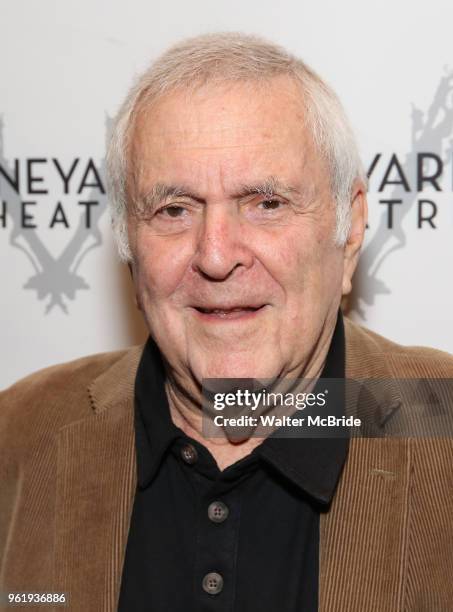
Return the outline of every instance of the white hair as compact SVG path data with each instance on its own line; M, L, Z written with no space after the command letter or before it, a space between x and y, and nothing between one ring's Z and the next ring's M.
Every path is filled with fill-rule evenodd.
M366 179L360 159L356 142L347 118L340 102L333 90L305 63L282 48L255 36L238 33L215 33L188 39L172 47L157 59L139 78L128 94L113 123L107 154L108 179L112 224L120 258L126 262L132 259L127 230L128 202L128 178L134 174L134 169L129 168L130 149L135 120L139 111L165 93L174 90L200 87L205 84L231 82L265 82L274 76L286 75L300 84L307 115L306 119L318 151L329 167L332 194L336 203L336 219L335 244L343 246L349 234L351 220L350 207L353 184L358 178L366 184Z

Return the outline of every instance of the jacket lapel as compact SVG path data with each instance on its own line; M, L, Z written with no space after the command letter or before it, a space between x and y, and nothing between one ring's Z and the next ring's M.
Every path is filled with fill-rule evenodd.
M321 517L320 532L320 574L319 578L320 610L324 612L336 611L361 612L365 610L399 610L401 606L401 596L404 577L404 541L408 517L410 445L408 439L365 438L351 439L348 457L330 511ZM386 385L380 386L381 392L376 418L380 424L385 423L399 407L401 403L398 389L386 365L385 358L378 349L371 336L345 320L346 346L346 377L353 380L372 378L387 381ZM349 414L354 412L349 406Z
M67 592L79 610L108 611L116 609L126 542L136 483L136 462L135 458L133 388L141 347L137 347L127 352L125 356L92 383L89 390L93 414L60 430L58 437L58 456L56 510L56 550L55 581L56 588Z

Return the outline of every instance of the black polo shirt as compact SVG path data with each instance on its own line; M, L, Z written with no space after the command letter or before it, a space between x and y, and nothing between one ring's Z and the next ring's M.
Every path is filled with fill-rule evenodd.
M150 611L155 612L309 612L318 610L319 531L320 512L327 511L348 451L348 438L324 439L268 437L247 456L221 471L207 448L175 426L171 418L164 386L165 374L160 351L150 338L145 347L137 373L135 388L135 422L138 480L130 526L120 592L119 607L120 612ZM345 354L343 321L340 312L322 376L326 378L344 378Z

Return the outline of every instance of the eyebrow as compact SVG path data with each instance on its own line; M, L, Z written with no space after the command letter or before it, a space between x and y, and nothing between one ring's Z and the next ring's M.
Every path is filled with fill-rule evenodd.
M171 198L185 198L193 200L206 205L206 199L195 193L190 189L182 185L168 185L164 183L156 183L141 199L141 203L144 209L154 209L159 203ZM263 180L250 184L243 184L239 188L231 197L233 199L241 199L251 195L262 195L266 197L271 197L278 194L287 195L295 194L301 195L297 189L284 183L272 176Z
M159 203L168 199L175 198L179 198L183 197L197 201L201 203L206 203L205 199L192 192L184 186L170 185L162 183L156 183L141 199L142 203L144 207L153 209Z
M233 197L239 199L256 194L270 197L279 193L288 195L293 194L301 195L300 193L296 188L286 184L274 177L271 176L261 181L251 184L244 184Z

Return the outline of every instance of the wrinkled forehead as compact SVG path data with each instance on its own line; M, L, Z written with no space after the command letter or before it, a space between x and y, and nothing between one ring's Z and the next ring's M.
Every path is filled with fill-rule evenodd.
M265 80L211 83L172 90L151 100L145 94L137 103L131 127L131 142L135 151L143 142L160 144L163 140L168 141L173 137L191 139L203 137L207 144L217 145L228 144L224 139L236 136L236 132L266 136L271 131L286 135L291 134L295 127L301 132L308 128L307 121L308 117L305 98L300 85L293 79L286 76L280 76Z
M148 189L151 178L162 180L178 178L177 176L162 176L162 173L176 174L180 172L187 174L218 166L221 173L242 174L241 180L253 180L254 167L261 165L270 167L256 168L258 174L279 175L281 171L300 173L303 166L324 165L314 145L305 99L300 84L285 75L259 82L209 83L202 86L173 90L153 100L144 99L138 104L132 127L129 154L130 186L136 194L144 185Z

